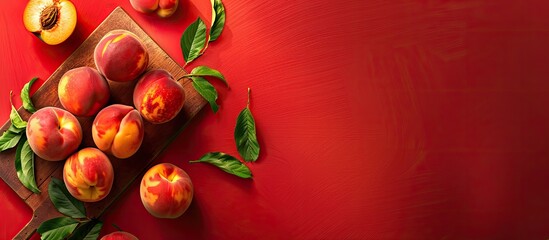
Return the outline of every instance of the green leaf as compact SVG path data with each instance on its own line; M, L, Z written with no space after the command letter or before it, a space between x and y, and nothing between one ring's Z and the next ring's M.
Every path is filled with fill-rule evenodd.
M229 86L228 83L223 75L218 71L207 66L197 66L191 71L190 75L199 76L208 76L215 77L221 80L228 86Z
M91 220L79 225L76 229L71 236L69 236L68 240L94 240L98 239L103 223L97 220L97 219L93 219Z
M30 147L26 137L23 137L23 141L18 146L16 150L15 161L15 166L17 175L21 183L28 189L35 193L40 193L35 178L34 159L35 161L34 153Z
M86 213L85 208L83 203L73 197L68 191L63 181L56 178L51 178L50 185L49 183L48 189L49 195L52 202L58 211L62 213L67 216L74 218L86 218Z
M197 20L187 27L182 36L180 40L181 49L185 60L187 64L194 60L200 55L206 41L206 27L203 21L198 17Z
M14 132L21 130L16 128L12 126L0 136L0 151L4 151L12 148L16 146L19 141L24 133L20 132ZM16 131L12 131L12 129L14 130Z
M242 110L238 116L236 125L234 133L235 140L237 147L238 151L245 161L256 161L259 155L260 149L256 134L256 130L255 121L253 116L249 108L250 98L250 89L248 89L248 103L246 107Z
M32 113L36 112L36 110L34 106L30 97L30 89L34 83L34 82L39 78L35 77L34 78L29 81L31 82L26 83L23 88L21 92L21 97L24 109Z
M216 40L221 34L224 27L226 15L225 17L225 9L221 0L211 0L212 4L212 18L215 20L212 20L212 25L210 31L210 37L209 41L211 42Z
M243 178L251 178L252 174L248 167L234 157L225 153L219 152L212 152L206 154L199 159L200 160L190 161L190 163L202 162L209 163L217 167L226 172L237 176Z
M41 239L46 240L56 240L63 239L73 232L78 225L78 221L74 219L67 217L59 217L48 220L44 222L38 227L37 232L41 235Z
M27 122L23 120L13 105L12 104L12 109L10 115L10 120L12 124L15 128L23 129L26 128L27 124Z
M216 100L218 96L217 92L213 85L211 84L205 79L201 77L191 77L193 86L198 93L208 101L214 113L218 112L218 106L216 102Z
M25 131L26 130L26 126L25 128L17 128L13 125L10 125L10 126L8 130L14 133L20 133Z

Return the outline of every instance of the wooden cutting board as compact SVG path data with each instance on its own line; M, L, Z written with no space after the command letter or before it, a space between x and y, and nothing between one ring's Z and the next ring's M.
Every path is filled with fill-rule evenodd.
M122 194L136 180L140 180L142 175L151 165L154 160L185 127L190 120L206 105L206 102L193 88L189 79L179 81L185 89L186 101L182 111L175 119L165 124L155 125L145 122L145 138L139 151L133 156L127 159L117 159L110 156L115 172L114 184L110 193L103 201L86 204L87 213L88 217L100 217ZM117 7L64 63L54 72L37 92L31 98L37 109L48 106L62 107L58 99L57 92L58 83L62 75L67 71L74 68L84 66L94 67L93 54L94 49L99 40L108 32L115 29L124 29L132 32L141 38L148 50L150 63L148 70L160 68L166 69L177 79L185 74L185 70L172 59L132 20L122 8ZM47 190L51 177L62 179L63 162L51 162L43 160L36 156L35 163L36 178L41 194L35 194L25 188L18 180L14 165L15 155L15 148L0 153L0 177L33 209L33 216L29 223L16 235L15 239L29 239L40 224L47 219L61 216L53 206L49 198ZM135 83L118 83L109 81L111 92L110 104L117 103L132 105L132 94ZM84 138L81 147L95 146L91 136L91 125L94 117L88 118L78 118L82 126ZM30 117L29 113L21 107L18 111L25 121ZM10 125L9 119L1 128L0 133L8 129Z

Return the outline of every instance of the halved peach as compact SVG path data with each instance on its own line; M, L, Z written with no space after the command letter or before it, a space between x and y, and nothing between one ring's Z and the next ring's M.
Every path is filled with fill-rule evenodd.
M68 0L30 0L26 6L23 15L24 27L30 32L34 34L44 42L50 45L56 45L61 43L69 37L75 29L77 20L77 13L74 4Z

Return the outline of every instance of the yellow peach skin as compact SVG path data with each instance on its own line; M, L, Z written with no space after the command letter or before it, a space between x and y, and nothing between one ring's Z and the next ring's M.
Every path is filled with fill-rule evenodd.
M76 117L67 111L56 107L46 107L41 109L40 109L30 117L27 124L26 133L29 144L34 153L43 159L51 161L58 161L66 159L71 154L77 150L82 140L82 131L81 126Z
M100 73L104 75L109 80L119 82L126 82L134 80L145 71L148 65L149 59L148 53L145 46L139 38L134 34L126 30L114 30L107 33L98 43L94 51L94 58L95 64Z
M145 174L142 179L140 187L140 194L142 202L147 211L157 218L176 218L182 215L188 208L192 200L194 191L192 183L190 178L184 170L172 164L166 163L161 163L150 168Z
M89 67L80 67L67 71L62 77L58 85L58 95L60 102L65 109L77 116L87 117L95 115L99 110L105 106L110 97L109 86L107 82L100 74L97 70Z
M97 147L101 150L116 157L121 159L128 158L137 152L141 145L144 137L144 130L143 121L139 113L132 107L119 104L113 104L101 110L94 119L92 126L92 137Z
M174 14L177 9L179 0L130 0L132 7L137 11L143 13L149 13L156 12L158 16L165 18L170 16Z
M109 159L103 152L95 148L85 148L70 156L65 163L63 170L63 178L69 192L73 196L80 201L89 202L96 202L105 198L111 190L113 182L114 176L113 168Z
M184 105L185 101L185 93L183 87L177 82L173 78L167 71L159 69L148 72L141 77L135 87L133 97L134 105L146 121L156 124L166 123L176 117Z

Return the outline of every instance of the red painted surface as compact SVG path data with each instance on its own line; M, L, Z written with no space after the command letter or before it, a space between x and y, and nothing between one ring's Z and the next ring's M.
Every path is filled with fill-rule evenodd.
M544 239L549 237L549 147L549 80L549 19L546 15L549 5L542 1L369 1L362 0L336 1L281 0L277 1L226 0L227 24L222 36L208 48L207 53L188 66L207 65L222 71L232 86L229 91L216 81L221 109L216 115L207 107L157 161L175 163L187 171L195 186L195 197L187 213L177 220L154 219L141 205L137 181L103 219L106 223L102 235L114 230L113 223L143 239L197 238L216 239L350 239L409 239L507 239ZM0 14L0 119L5 122L9 115L9 90L17 92L34 76L41 77L41 84L119 3L180 65L184 63L179 47L179 38L184 29L200 15L209 23L209 1L183 1L175 17L166 20L139 14L131 9L128 1L74 1L80 16L76 33L61 46L46 46L24 30L21 17L25 1L8 3ZM247 86L252 88L252 111L256 118L262 150L259 161L250 165L255 177L252 181L238 179L207 165L190 165L186 163L209 151L222 151L237 155L232 134L237 114L245 106ZM9 203L0 205L0 238L10 238L23 226L30 213L5 184L0 184L0 190Z

